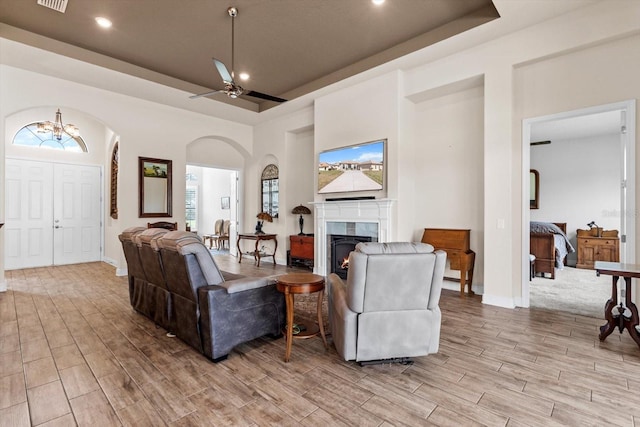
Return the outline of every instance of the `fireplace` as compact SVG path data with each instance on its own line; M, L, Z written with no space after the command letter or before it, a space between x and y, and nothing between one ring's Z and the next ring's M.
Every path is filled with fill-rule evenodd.
M393 241L395 234L392 229L393 219L393 201L388 199L373 199L369 200L348 200L315 202L315 240L316 248L315 255L314 272L321 275L327 276L333 271L332 264L333 259L331 255L332 247L330 236L335 235L352 237L363 236L369 241L386 242ZM346 251L346 255L362 240L358 240ZM341 264L344 256L338 259Z
M343 279L347 278L348 267L343 266L345 260L348 259L350 252L354 250L356 245L361 242L370 242L374 239L370 236L334 235L336 234L328 236L330 244L330 272L335 273Z

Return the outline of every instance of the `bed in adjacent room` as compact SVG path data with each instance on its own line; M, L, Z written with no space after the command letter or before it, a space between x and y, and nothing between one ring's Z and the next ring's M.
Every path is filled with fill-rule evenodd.
M551 279L555 279L555 268L562 269L566 262L566 254L575 252L575 250L569 241L566 235L566 223L555 223L530 221L530 253L535 256L535 272L544 276L546 272L551 275Z

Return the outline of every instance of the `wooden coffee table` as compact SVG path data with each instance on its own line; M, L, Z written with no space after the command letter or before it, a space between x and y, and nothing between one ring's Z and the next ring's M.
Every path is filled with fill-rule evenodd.
M305 339L317 336L319 332L326 349L327 343L323 325L322 312L322 306L325 284L324 276L308 273L292 273L276 277L276 281L277 290L284 293L285 297L286 305L287 324L286 329L286 348L284 361L289 362L293 339ZM301 330L295 335L293 334L294 316L294 294L310 294L318 292L317 309L318 326L304 324L305 330Z

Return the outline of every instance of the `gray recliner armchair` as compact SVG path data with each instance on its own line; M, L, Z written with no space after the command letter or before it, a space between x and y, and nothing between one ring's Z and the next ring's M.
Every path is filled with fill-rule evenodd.
M445 251L435 251L430 244L401 242L387 243L368 242L358 244L350 256L346 283L336 274L329 275L329 318L334 344L339 354L346 360L364 362L393 360L400 361L413 357L436 353L439 347L441 316L439 305L446 258Z

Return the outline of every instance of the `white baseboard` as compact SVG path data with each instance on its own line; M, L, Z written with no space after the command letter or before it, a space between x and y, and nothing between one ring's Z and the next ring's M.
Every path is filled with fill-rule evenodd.
M116 276L127 276L128 272L127 268L119 268L118 265L117 261L114 260L108 257L103 256L102 261L116 267Z
M500 296L490 295L484 294L482 299L482 303L484 304L513 309L516 307L515 300L512 298Z

